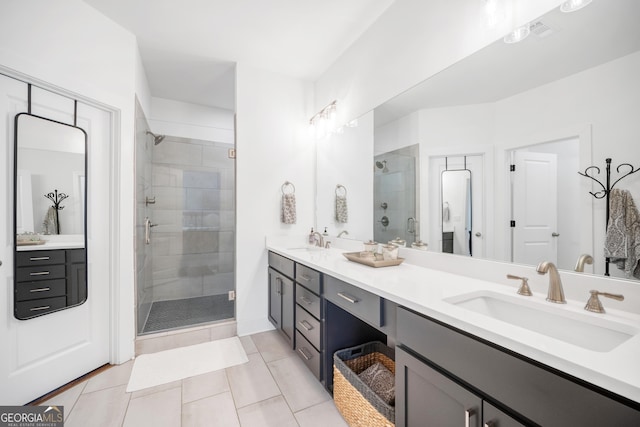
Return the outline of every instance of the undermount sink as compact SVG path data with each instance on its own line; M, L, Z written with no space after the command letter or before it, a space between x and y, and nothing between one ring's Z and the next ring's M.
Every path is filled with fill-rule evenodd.
M527 300L527 297L509 296L488 291L478 291L446 299L445 301L456 306L523 328L590 350L601 352L607 352L612 350L636 335L638 330L628 325L612 321L586 313L581 314L542 302Z

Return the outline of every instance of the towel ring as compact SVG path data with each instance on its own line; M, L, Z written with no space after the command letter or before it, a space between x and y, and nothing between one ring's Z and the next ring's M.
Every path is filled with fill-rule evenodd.
M295 192L295 187L291 182L287 181L284 181L286 182L282 185L281 190L283 194L294 194ZM289 189L287 188L291 187L291 189L290 193L286 193L285 189Z
M339 196L346 197L347 193L347 189L343 185L337 184L335 192L336 196ZM340 189L344 190L343 191L343 195L339 194Z

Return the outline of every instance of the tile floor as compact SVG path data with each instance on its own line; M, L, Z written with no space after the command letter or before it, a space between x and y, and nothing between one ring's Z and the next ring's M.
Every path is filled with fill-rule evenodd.
M65 427L88 426L146 427L207 426L278 427L297 426L304 427L325 426L338 427L347 426L334 405L332 399L277 331L271 331L240 338L249 359L248 363L159 386L130 393L125 391L134 361L111 368L83 382L42 404L63 405L65 413Z

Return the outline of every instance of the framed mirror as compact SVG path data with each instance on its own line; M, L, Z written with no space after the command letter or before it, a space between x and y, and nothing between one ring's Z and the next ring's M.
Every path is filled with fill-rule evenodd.
M418 227L421 239L429 243L429 250L441 250L441 216L439 172L434 165L434 160L452 156L474 158L483 172L479 175L473 170L472 257L528 264L555 259L560 268L571 271L582 253L592 254L595 262L584 269L586 273L605 274L606 201L592 197L590 192L598 190L597 184L577 174L592 166L598 167L601 173L595 177L605 182L605 159L611 158L611 182L628 170L623 167L618 173L617 166L626 163L640 167L640 124L636 119L640 113L640 30L633 17L640 14L640 3L632 0L595 1L574 13L563 13L557 7L530 23L531 35L519 43L507 44L501 39L424 81L415 87L375 108L372 143L376 161L386 153L419 144ZM557 169L543 190L525 184L526 191L549 195L553 184L558 204L556 218L545 218L550 222L544 238L552 252L542 252L540 246L527 245L527 237L512 230L511 223L526 224L526 219L513 218L519 211L532 212L532 208L518 204L526 192L513 192L515 175L524 169L511 172L515 154L523 152L557 154ZM616 188L627 190L640 202L640 174L633 174L616 183ZM350 236L365 241L375 234L376 223L370 233ZM612 267L611 276L625 278L624 273ZM318 168L319 176L328 176L331 172ZM523 242L521 249L514 247L514 240ZM354 156L352 163L368 161Z
M14 316L22 320L39 316L83 303L86 299L86 196L87 134L80 128L27 113L20 113L15 118L14 206L15 247Z
M463 255L473 255L472 227L472 178L471 171L466 169L452 170L448 169L441 172L441 191L442 209L441 218L442 240L442 252Z

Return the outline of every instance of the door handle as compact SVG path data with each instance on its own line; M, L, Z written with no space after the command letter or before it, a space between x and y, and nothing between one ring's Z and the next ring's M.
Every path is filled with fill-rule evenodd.
M153 224L150 219L147 216L144 221L145 235L145 244L149 245L151 236L150 234L151 228L156 226L159 224Z
M476 232L475 235L476 237L480 237L483 235L479 232Z
M555 232L553 232L552 235L552 237L559 237L560 235L559 233Z

